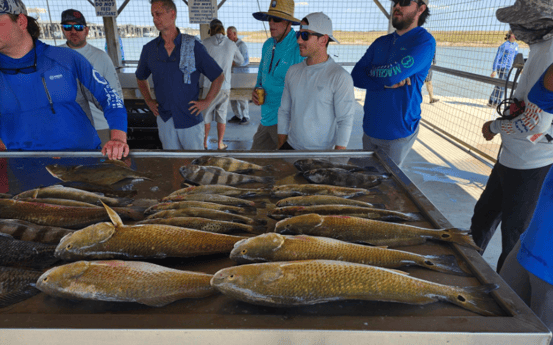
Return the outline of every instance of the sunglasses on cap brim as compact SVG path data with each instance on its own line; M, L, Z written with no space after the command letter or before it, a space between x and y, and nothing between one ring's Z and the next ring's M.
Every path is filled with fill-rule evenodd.
M301 37L303 41L308 41L310 37L310 36L314 35L312 36L320 37L324 36L324 35L317 33L312 33L305 31L301 31L303 32L296 32L296 36L298 40Z
M79 24L63 24L61 25L64 31L71 31L72 28L75 28L76 31L83 31L85 27L85 25Z
M394 4L394 6L398 4L398 2L401 7L405 7L410 6L411 2L420 3L416 0L392 0Z

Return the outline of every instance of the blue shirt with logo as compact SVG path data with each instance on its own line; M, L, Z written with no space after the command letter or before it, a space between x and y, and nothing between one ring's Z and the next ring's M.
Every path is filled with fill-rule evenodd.
M364 108L363 130L369 136L377 139L390 140L408 137L415 132L421 117L422 87L431 65L436 48L435 38L422 27L417 27L400 36L396 32L380 37L370 46L365 54L352 70L352 76L355 87L367 89ZM397 88L386 88L404 80L409 77L412 85L407 85Z
M54 47L37 40L33 49L22 58L16 60L0 53L0 67L5 68L21 68L33 66L36 54L36 72L11 74L0 71L0 138L9 150L30 150L37 151L60 150L99 150L101 142L90 120L76 101L78 85L79 81L94 95L102 107L110 128L127 132L127 114L122 100L106 81L80 53L68 48Z
M164 42L161 36L144 45L135 75L138 80L145 80L152 74L155 93L159 106L158 110L161 117L166 123L172 116L175 128L179 129L192 127L204 121L202 115L194 116L189 110L190 102L199 100L199 82L200 74L204 74L212 82L221 75L222 70L200 42L196 40L194 46L195 66L196 70L190 74L191 84L184 83L184 73L179 69L182 35L180 32L174 41L175 46L170 57L164 46Z
M499 47L494 60L493 65L493 71L507 70L508 71L512 66L515 57L518 52L519 47L516 42L507 41Z

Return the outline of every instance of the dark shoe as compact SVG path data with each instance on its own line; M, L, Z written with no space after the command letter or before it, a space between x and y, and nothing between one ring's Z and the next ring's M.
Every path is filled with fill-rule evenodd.
M496 105L491 103L488 103L487 106L491 108L497 107L496 106Z
M430 101L429 103L431 104L434 103L441 101L439 99L434 98L431 100Z
M233 116L229 121L228 119L228 123L239 123L241 122L241 118L240 120L237 116Z
M249 119L247 118L243 118L240 120L240 124L242 125L247 124L249 123Z

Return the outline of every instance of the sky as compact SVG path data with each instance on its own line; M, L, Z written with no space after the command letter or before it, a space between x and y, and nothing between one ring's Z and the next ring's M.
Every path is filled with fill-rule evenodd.
M431 30L459 31L468 30L504 30L506 25L498 22L495 16L495 11L499 8L512 5L515 0L431 0L429 6L431 15L425 27ZM311 0L311 1L295 1L295 17L299 19L309 13L322 11L333 20L333 30L352 31L386 31L388 26L388 20L372 0ZM234 25L241 31L249 31L264 30L263 22L257 21L252 17L252 13L260 11L265 12L269 9L269 0L227 0L219 10L218 17L226 26ZM50 12L52 21L60 21L62 11L69 8L74 8L81 11L89 23L102 23L102 18L95 15L94 7L86 0L23 0L28 9L37 8L43 9L44 13L39 13L41 21L50 21ZM118 24L153 25L150 12L150 4L148 0L131 0L117 19ZM177 26L184 27L198 28L198 24L190 24L188 18L188 8L182 0L175 0L178 12L177 19ZM379 0L389 12L391 4L391 0ZM124 0L118 0L117 7L122 4Z

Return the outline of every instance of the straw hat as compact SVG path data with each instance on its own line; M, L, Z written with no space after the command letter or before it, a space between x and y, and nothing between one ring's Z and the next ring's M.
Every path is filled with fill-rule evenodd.
M294 7L295 5L293 0L271 0L270 5L268 12L257 12L252 14L255 19L262 21L268 21L270 17L274 17L283 19L289 21L294 25L299 25L301 21L294 17Z

